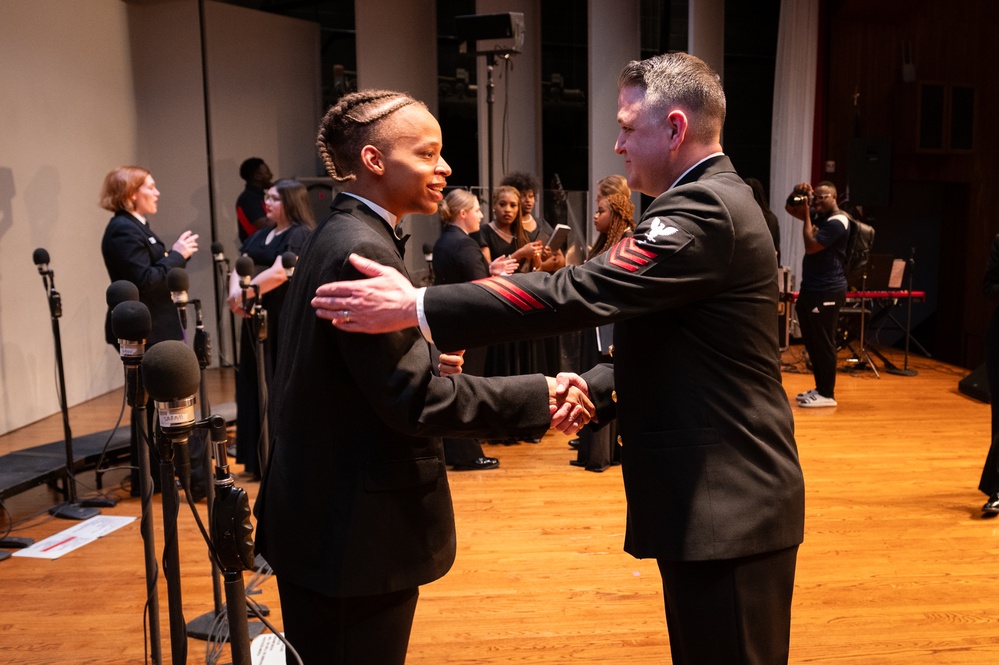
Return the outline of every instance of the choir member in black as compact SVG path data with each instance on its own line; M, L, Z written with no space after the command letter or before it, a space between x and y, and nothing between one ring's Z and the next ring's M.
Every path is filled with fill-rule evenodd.
M598 235L587 256L587 262L609 250L624 238L631 237L635 228L634 205L631 200L631 191L625 178L619 175L611 175L600 180L597 185L596 209L593 222ZM571 464L584 467L587 471L602 472L620 460L620 447L617 441L616 418L603 422L592 422L580 430L577 457ZM579 366L577 370L581 372L590 370L599 364L612 362L611 352L613 323L597 328L589 328L582 331Z
M255 274L250 283L257 285L267 320L267 335L264 341L265 381L269 383L275 367L276 351L280 333L280 315L287 289L288 275L282 264L282 255L289 251L297 256L315 224L313 212L306 188L293 179L281 179L267 190L264 201L269 226L259 230L249 237L240 249L242 254L253 259ZM266 406L259 403L258 369L255 346L258 342L255 326L245 320L242 328L237 385L237 463L244 464L244 471L254 479L259 479L261 473L260 456L261 418ZM244 295L237 272L233 271L230 278L228 302L231 310L242 317L249 316L244 309Z
M511 274L516 270L517 261L504 255L499 256L488 265L477 242L470 235L478 231L483 216L478 198L467 190L455 189L448 194L440 204L439 213L444 226L442 232L433 249L433 265L435 284L450 284L466 282L490 276ZM443 438L445 461L455 470L475 470L497 468L500 460L485 455L478 440L470 438ZM485 368L486 347L466 349L462 371L467 374L483 376Z

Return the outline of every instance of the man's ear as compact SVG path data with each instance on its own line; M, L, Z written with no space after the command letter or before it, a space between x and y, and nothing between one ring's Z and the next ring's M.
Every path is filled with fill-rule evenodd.
M367 170L376 175L384 175L385 165L383 156L379 149L369 144L363 147L361 151L361 163Z
M676 149L684 142L686 133L689 128L689 123L686 115L681 109L674 109L668 113L664 122L670 149Z

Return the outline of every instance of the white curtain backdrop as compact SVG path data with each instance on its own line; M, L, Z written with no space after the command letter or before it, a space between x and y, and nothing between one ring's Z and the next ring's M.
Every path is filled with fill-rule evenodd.
M812 149L815 97L818 18L818 0L783 0L781 4L773 107L770 188L770 204L780 223L782 264L791 268L793 291L800 285L801 259L804 253L801 222L784 212L784 202L794 185L811 179Z

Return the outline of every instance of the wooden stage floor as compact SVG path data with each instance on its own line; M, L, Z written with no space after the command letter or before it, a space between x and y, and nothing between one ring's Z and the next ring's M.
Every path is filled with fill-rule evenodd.
M960 394L956 386L967 371L915 356L909 364L919 375L907 377L858 371L839 374L836 409L794 409L798 445L806 482L806 536L799 555L793 611L791 662L854 665L969 664L999 659L999 576L990 563L999 552L999 520L982 519L977 484L990 437L989 406ZM625 512L620 466L597 475L569 465L574 455L562 435L548 435L539 445L489 446L486 453L501 458L499 470L450 473L460 546L455 566L445 578L422 589L408 657L409 665L598 663L639 665L669 662L659 577L654 561L635 560L622 552ZM54 561L13 557L0 564L0 663L142 663L144 567L137 521ZM180 527L184 612L187 621L212 609L210 571L204 545L189 511L182 505ZM59 498L44 485L7 500L0 533L13 518L15 534L40 540L75 524L44 513ZM71 409L74 433L112 428L122 397L115 392ZM0 438L0 453L61 439L61 420L55 416ZM801 346L785 353L784 387L790 396L814 386L799 357ZM232 400L232 378L221 372L211 372L212 403ZM269 579L256 599L272 608L271 620L281 626L276 581ZM164 660L169 662L166 590L162 578L159 589ZM123 500L104 515L139 516L139 503L120 490ZM189 663L204 662L205 641L189 639ZM241 477L237 481L254 497L259 484ZM93 473L80 477L82 494L93 481ZM112 487L124 478L122 471L106 476ZM890 360L902 366L901 354L891 351ZM156 497L156 524L162 525Z

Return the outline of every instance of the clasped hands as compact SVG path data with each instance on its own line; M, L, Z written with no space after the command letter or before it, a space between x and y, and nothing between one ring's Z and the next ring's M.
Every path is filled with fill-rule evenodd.
M548 384L551 421L550 427L568 435L573 435L594 418L595 408L590 398L587 384L583 378L573 373L560 373L555 377L545 377ZM438 368L440 376L461 374L464 350L448 353L441 353Z

